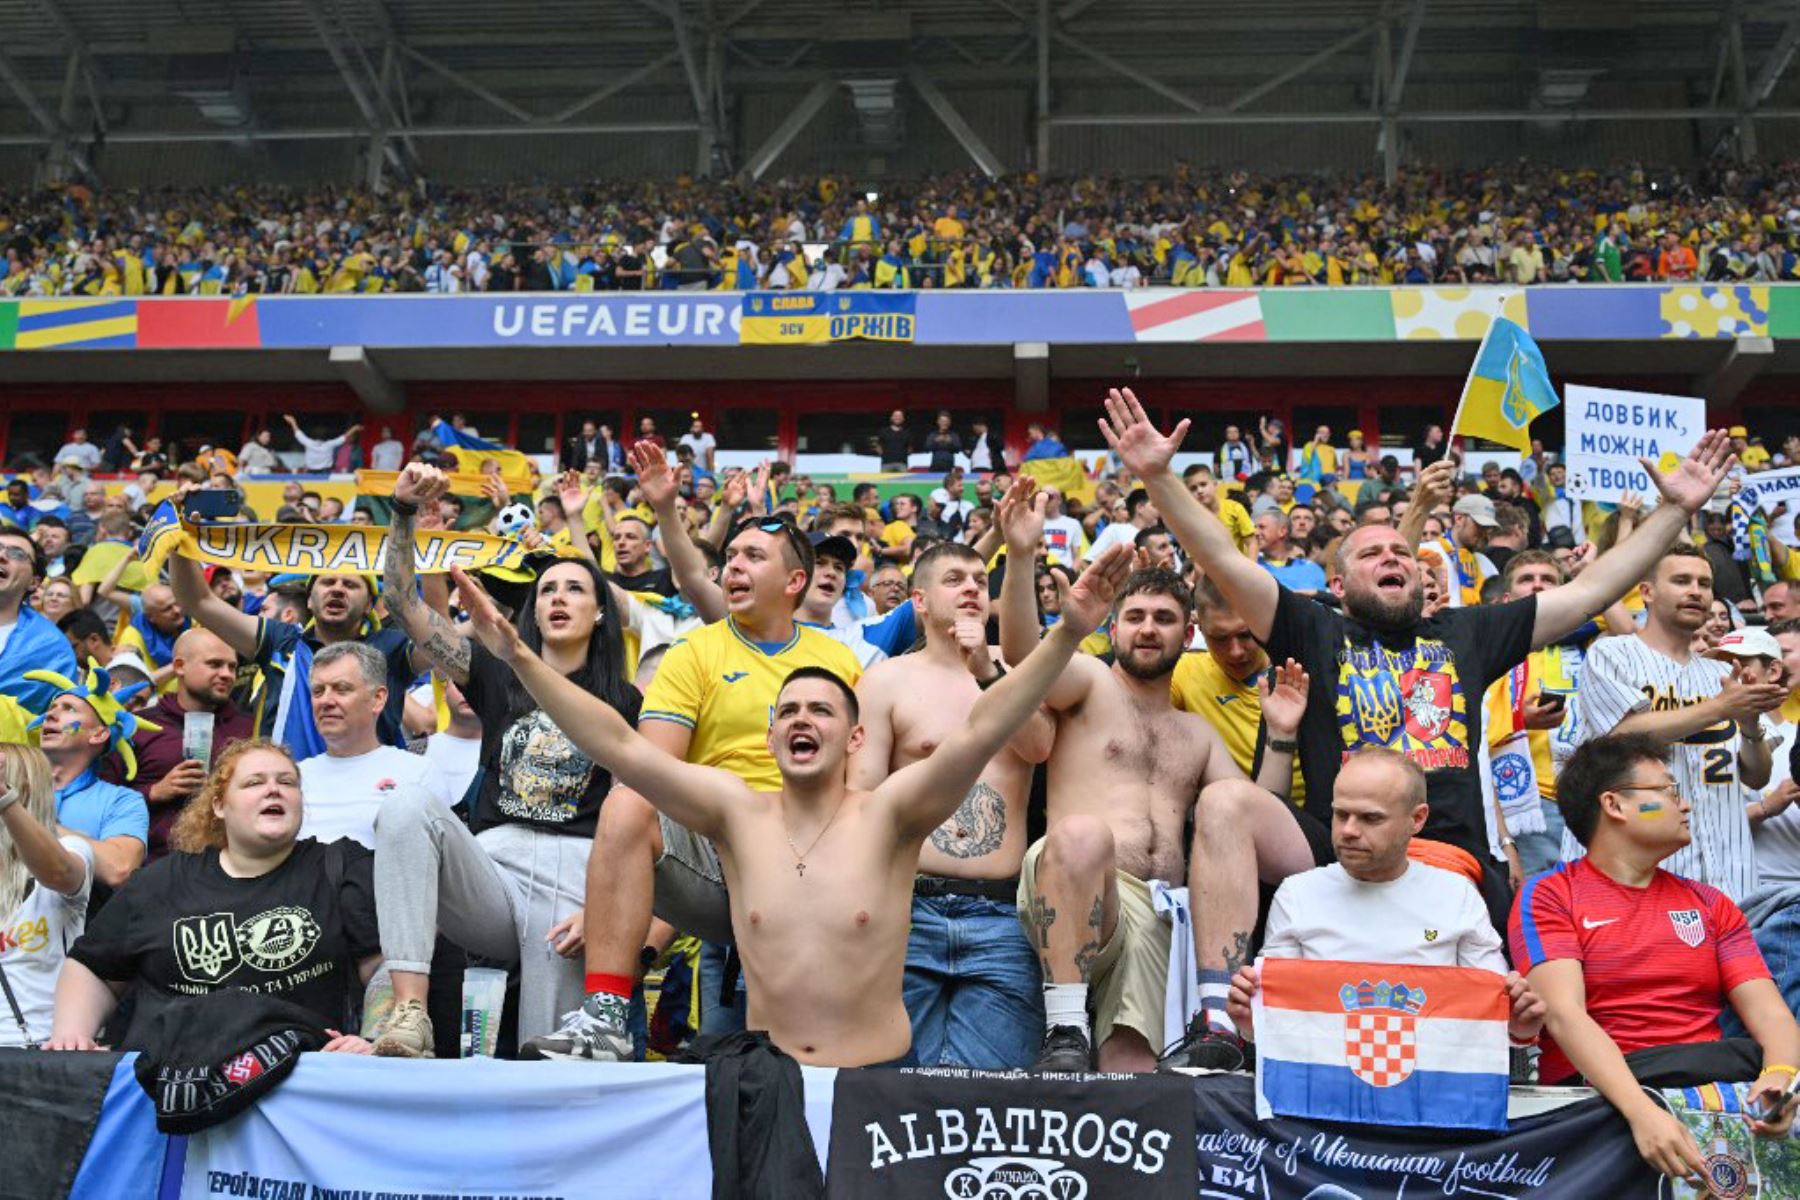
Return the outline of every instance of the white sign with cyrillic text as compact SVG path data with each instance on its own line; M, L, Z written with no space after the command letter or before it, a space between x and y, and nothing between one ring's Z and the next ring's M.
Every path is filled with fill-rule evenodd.
M1706 409L1703 399L1567 385L1564 402L1568 493L1572 498L1613 503L1627 490L1654 501L1657 490L1639 460L1644 458L1666 470L1691 450L1705 431Z

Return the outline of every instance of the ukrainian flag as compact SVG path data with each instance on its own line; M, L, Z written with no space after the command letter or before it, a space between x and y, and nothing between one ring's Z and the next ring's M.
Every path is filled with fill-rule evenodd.
M1453 422L1452 435L1479 437L1530 453L1529 425L1533 419L1557 407L1559 400L1540 349L1525 329L1508 318L1495 317L1479 349Z
M64 300L23 300L18 305L14 344L17 349L66 349L135 348L137 335L137 305L135 300L100 301Z

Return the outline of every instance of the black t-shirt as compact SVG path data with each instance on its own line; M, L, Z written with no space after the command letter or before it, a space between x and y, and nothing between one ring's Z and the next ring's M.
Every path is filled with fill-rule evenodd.
M1487 860L1487 836L1477 758L1485 696L1489 685L1528 654L1536 612L1535 596L1501 605L1447 609L1402 635L1382 634L1341 613L1281 589L1267 649L1272 662L1295 658L1311 676L1308 704L1297 739L1310 810L1314 796L1328 803L1344 754L1367 744L1404 753L1426 771L1430 809L1422 836L1458 845L1481 861Z
M513 670L471 639L471 660L463 694L482 724L479 771L470 825L475 832L505 824L521 824L584 838L593 837L601 804L613 784L610 774L588 758L542 710L534 706L522 713L514 711L508 692ZM642 697L629 687L630 707L620 715L635 726Z
M876 436L881 462L906 462L910 452L910 435L904 426L897 427L889 425L882 428Z
M341 851L343 870L335 894L326 865L329 846L308 838L299 840L288 860L260 878L232 878L220 867L218 850L171 854L138 871L94 917L68 954L106 981L136 981L137 1004L122 1047L133 1050L155 1014L187 997L231 987L275 995L317 1013L322 1023L335 1029L343 1021L350 989L362 987L354 972L357 960L380 952L372 873L373 852L346 838Z
M651 569L636 575L625 575L615 571L607 574L608 580L629 592L647 592L667 597L674 597L679 590L673 579L671 570L665 567Z

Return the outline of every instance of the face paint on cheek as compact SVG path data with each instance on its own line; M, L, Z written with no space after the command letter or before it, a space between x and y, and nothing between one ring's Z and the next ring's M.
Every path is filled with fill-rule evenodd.
M1665 808L1663 802L1658 800L1651 800L1638 803L1638 816L1642 819L1651 819L1660 817Z

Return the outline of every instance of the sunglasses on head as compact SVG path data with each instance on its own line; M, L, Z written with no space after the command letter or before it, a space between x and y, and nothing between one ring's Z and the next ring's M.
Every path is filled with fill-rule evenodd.
M767 516L745 518L733 525L729 531L725 543L727 547L743 533L752 529L771 534L784 534L798 549L803 547L805 551L811 551L811 544L804 538L792 514L778 513Z

